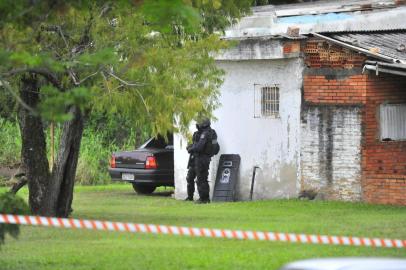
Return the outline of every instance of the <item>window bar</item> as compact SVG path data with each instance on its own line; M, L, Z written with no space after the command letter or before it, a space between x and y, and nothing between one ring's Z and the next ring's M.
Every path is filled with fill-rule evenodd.
M273 102L272 102L274 97L273 96L272 89L273 88L269 87L270 97L270 102L269 100L270 108L270 109L268 113L269 116L272 115L273 106Z
M260 101L261 111L261 115L265 117L269 116L273 116L277 117L279 116L280 102L280 96L279 87L276 85L271 86L267 85L269 86L264 86L257 90L262 92L259 93L260 99L258 102Z
M279 114L279 110L280 98L279 87L275 87L277 95L276 101L277 105L277 107L276 112L278 116Z
M266 115L269 116L269 112L271 109L271 105L269 101L271 100L271 94L269 90L269 87L266 88L267 91L266 91L268 95L268 98L266 104L267 102L268 106L267 110Z

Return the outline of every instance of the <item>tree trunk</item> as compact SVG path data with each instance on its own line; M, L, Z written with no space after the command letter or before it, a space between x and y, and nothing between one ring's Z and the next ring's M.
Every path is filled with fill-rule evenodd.
M51 179L51 183L49 187L48 194L49 208L47 211L50 215L55 216L66 217L70 214L73 195L73 190L76 171L79 156L80 146L83 130L83 116L78 107L72 107L69 112L73 114L73 119L64 124L60 141L57 158L53 168Z
M79 154L81 140L83 132L83 118L79 108L73 106L70 110L74 118L64 124L61 136L57 159L53 167L52 174L50 173L46 150L46 139L42 121L40 116L31 114L27 109L20 107L18 114L22 140L21 161L26 171L26 177L28 181L29 195L29 205L33 214L47 216L57 216L66 217L70 214L73 195L74 182ZM38 79L34 76L26 76L21 79L20 98L30 107L35 110L40 100Z
M50 177L49 166L46 153L46 138L44 132L42 120L39 115L34 115L25 108L20 107L18 111L18 117L22 140L21 159L22 165L26 171L26 176L28 180L29 194L29 203L32 213L42 215L47 215L46 208L47 201L46 199L48 190L47 189ZM35 110L40 100L39 93L39 85L37 77L29 75L23 77L21 80L20 95L22 101Z

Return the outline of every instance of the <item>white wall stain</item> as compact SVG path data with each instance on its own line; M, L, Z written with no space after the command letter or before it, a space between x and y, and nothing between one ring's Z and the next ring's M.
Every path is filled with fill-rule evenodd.
M304 109L302 123L301 158L301 167L302 189L314 189L319 190L325 194L327 198L332 199L349 200L354 201L361 200L361 140L362 134L361 125L362 117L360 108L355 106L319 106L313 105Z

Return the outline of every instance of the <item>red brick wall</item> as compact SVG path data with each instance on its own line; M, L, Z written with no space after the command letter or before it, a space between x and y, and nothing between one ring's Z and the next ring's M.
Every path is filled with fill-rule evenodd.
M371 203L386 204L406 205L406 175L380 175L378 174L369 176L367 182L363 187L364 195L364 200Z
M331 79L325 76L313 75L305 75L303 84L304 90L304 97L305 101L313 103L343 104L356 104L365 103L366 89L366 80L367 76L363 75L354 75L344 79Z
M302 50L305 54L305 63L308 67L313 68L324 68L351 69L355 67L361 67L366 59L364 55L358 53L339 46L330 44L323 40L317 39L313 39L308 41L303 44Z
M364 112L364 140L362 153L363 163L363 182L364 198L367 202L397 204L406 205L406 141L396 141L382 142L379 138L379 105L385 102L394 103L401 103L406 102L406 78L398 76L394 76L381 73L379 76L369 75L366 81L366 102Z
M321 68L330 69L332 74L326 75L307 75L311 74L319 74L319 72L308 72L304 77L303 87L304 91L304 102L309 102L315 104L363 104L363 130L364 128L362 147L362 174L363 197L365 201L374 203L395 204L406 205L406 141L381 142L379 138L379 123L378 114L380 104L387 102L397 103L406 102L406 78L382 73L378 76L374 74L368 75L358 74L336 78L334 71L349 70L361 67L366 57L319 40L313 40L304 44L302 50L305 54L305 62L310 71L315 71Z
M303 44L302 50L305 54L305 63L307 67L313 70L324 68L333 69L332 76L318 75L304 75L304 98L306 102L316 103L339 104L356 104L365 103L365 94L366 80L367 76L361 74L361 73L343 78L334 78L334 71L349 70L356 68L361 68L363 63L367 58L362 55L335 45L331 45L325 41L317 39L313 39Z

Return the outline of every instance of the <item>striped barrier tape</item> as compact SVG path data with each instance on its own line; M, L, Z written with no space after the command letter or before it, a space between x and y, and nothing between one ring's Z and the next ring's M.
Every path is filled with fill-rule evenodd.
M335 245L375 247L398 248L406 248L406 240L357 237L317 235L269 232L252 231L232 230L184 227L162 225L129 223L105 221L74 219L47 217L0 214L0 223L51 227L75 229L82 229L139 233L174 235L196 237L219 238L246 240L252 240L275 241L295 243Z

